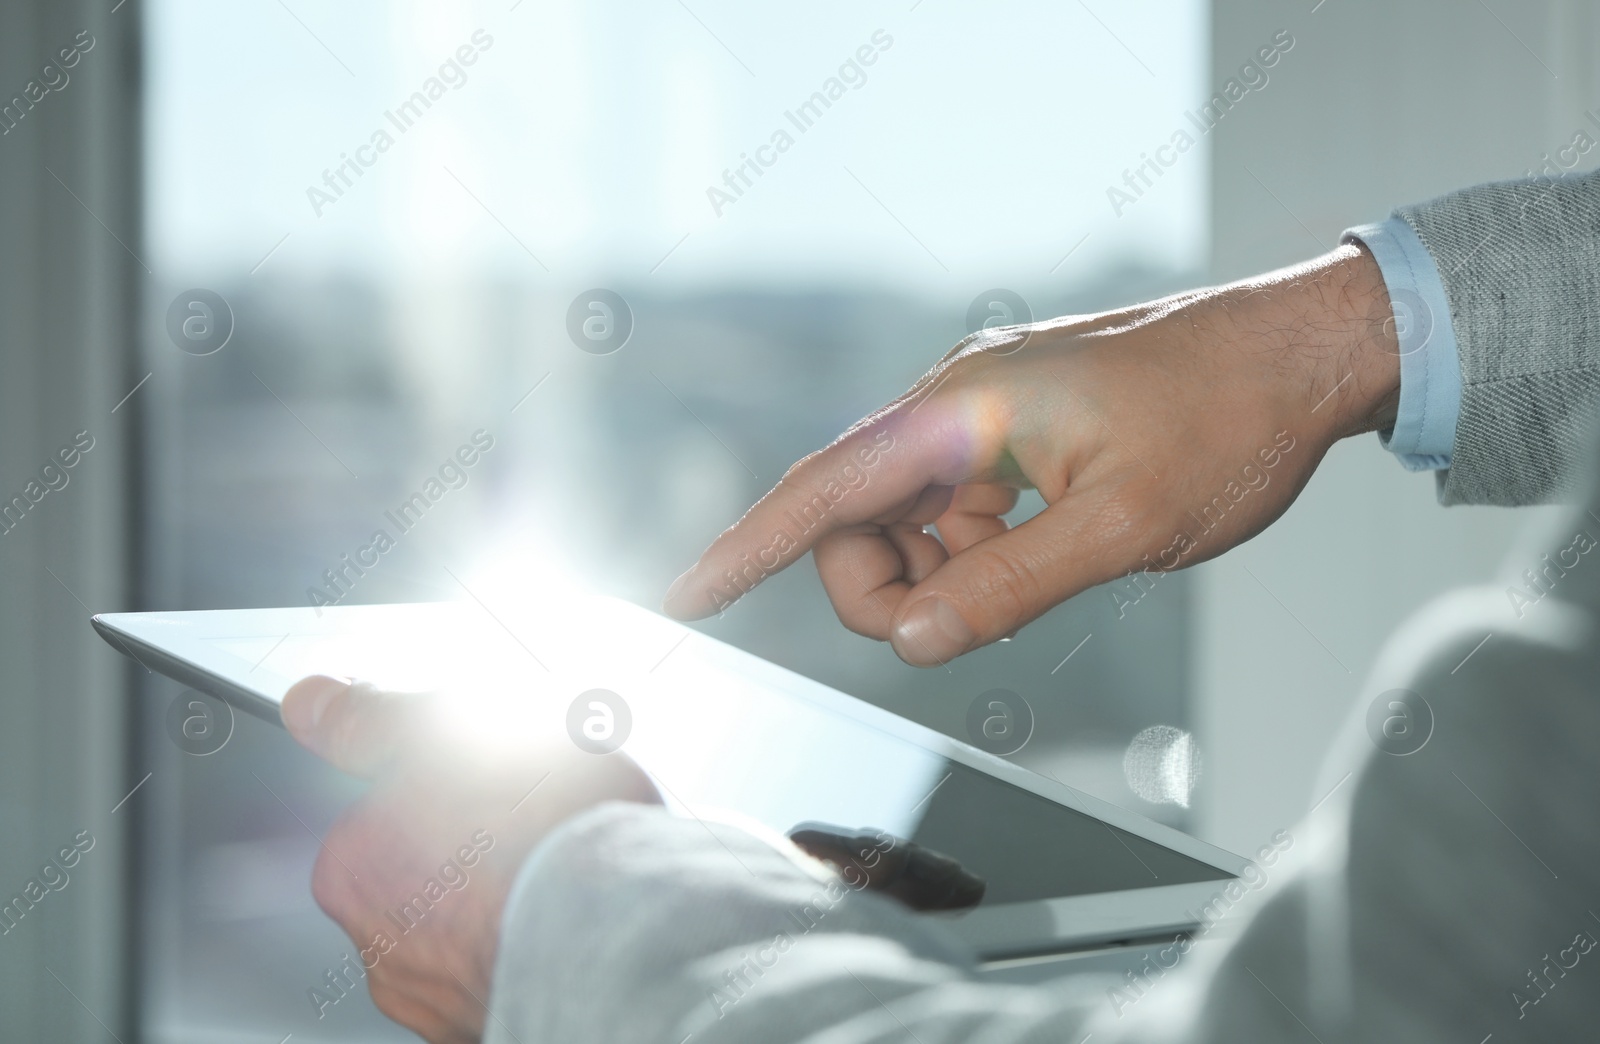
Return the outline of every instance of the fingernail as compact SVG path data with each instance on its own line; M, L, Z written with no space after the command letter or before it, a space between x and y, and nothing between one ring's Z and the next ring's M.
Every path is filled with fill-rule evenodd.
M669 587L663 598L662 607L670 616L675 608L674 603L687 586L691 575L694 571L694 567L691 567L676 578Z
M285 699L282 711L286 727L297 736L308 736L313 734L332 700L337 696L349 690L352 679L323 676L314 676L297 683L293 690L296 694L293 699Z
M969 625L947 601L937 597L928 597L908 610L894 630L893 644L898 655L907 662L920 666L934 666L959 656L972 646L976 637Z
M698 562L674 581L663 598L662 613L680 621L698 620L721 613L739 597L738 591L730 598L713 588L709 593L709 607L704 598L696 596L693 581L699 567Z

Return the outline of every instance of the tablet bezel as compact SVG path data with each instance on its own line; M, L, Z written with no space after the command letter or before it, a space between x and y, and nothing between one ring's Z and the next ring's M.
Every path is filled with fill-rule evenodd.
M1196 927L1199 910L1249 865L1240 857L1022 767L620 600L600 599L611 613L648 616L652 627L672 627L695 640L698 655L765 688L801 700L1093 818L1212 867L1231 878L981 907L960 915L940 917L986 961L1060 952L1113 942L1169 937ZM93 627L112 645L147 668L267 721L281 724L277 707L289 682L266 671L258 679L239 675L239 659L210 643L232 634L255 637L265 634L316 635L346 631L354 614L365 614L369 627L375 618L449 603L412 604L269 609L99 614L92 618Z

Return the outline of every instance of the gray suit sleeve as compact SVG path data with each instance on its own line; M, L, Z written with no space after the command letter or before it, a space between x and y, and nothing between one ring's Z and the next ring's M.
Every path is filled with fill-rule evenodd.
M1589 443L1589 426L1600 398L1600 171L1584 175L1481 185L1396 211L1416 231L1437 264L1449 302L1462 370L1463 394L1451 468L1440 475L1440 500L1446 504L1471 503L1509 505L1571 501L1584 485L1573 474Z

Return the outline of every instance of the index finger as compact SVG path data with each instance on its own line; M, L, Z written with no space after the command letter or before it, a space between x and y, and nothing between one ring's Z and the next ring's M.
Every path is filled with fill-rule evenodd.
M690 569L676 580L664 598L663 611L676 619L694 620L718 613L768 578L803 557L821 538L843 527L884 518L907 508L928 486L957 484L964 469L964 438L946 439L931 410L914 421L894 410L857 425L826 448L801 460L734 525L721 534Z

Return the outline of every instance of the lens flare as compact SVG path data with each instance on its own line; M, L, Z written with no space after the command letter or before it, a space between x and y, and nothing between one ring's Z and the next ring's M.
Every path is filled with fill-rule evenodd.
M1136 734L1128 748L1123 761L1124 772L1129 786L1138 797L1154 804L1170 804L1188 808L1200 775L1201 762L1198 747L1191 734L1172 726L1158 725L1143 730Z

